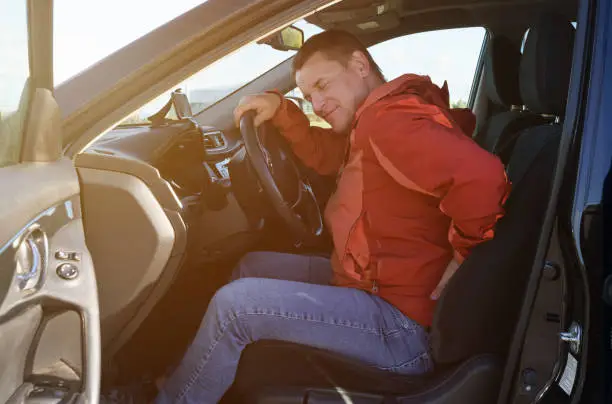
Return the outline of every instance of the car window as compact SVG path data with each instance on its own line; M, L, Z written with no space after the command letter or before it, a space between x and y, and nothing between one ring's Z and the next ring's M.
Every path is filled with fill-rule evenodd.
M448 84L450 103L452 107L466 108L486 33L483 27L464 28L432 31L398 37L372 46L368 49L388 81L396 78L405 73L412 73L429 76L435 84L442 86L446 80ZM315 115L310 104L306 101L300 100L301 107L311 121L311 125L329 127L327 123ZM296 88L285 95L302 99L301 92Z
M0 131L0 167L10 165L18 162L20 157L22 139L29 95L27 89L27 85L29 74L27 13L26 1L0 0Z
M197 114L266 72L295 54L295 51L283 51L277 50L268 45L252 42L205 68L148 103L122 121L120 125L135 124L144 124L148 123L147 117L159 111L169 100L171 91L179 88L187 95L190 102L193 114ZM321 28L302 20L293 24L303 30L305 39L321 31Z
M442 87L445 80L448 84L451 107L466 107L469 98L486 32L482 27L465 28L431 31L398 37L375 45L369 48L374 59L379 65L387 80L392 80L405 73L412 73L429 76L434 83Z

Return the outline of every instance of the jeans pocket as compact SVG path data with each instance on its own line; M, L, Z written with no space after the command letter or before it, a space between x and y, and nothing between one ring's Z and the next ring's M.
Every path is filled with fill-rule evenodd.
M416 332L420 329L424 331L420 325L415 321L411 319L402 312L396 307L389 303L385 301L385 303L389 305L389 309L397 327L405 331L412 332Z
M432 357L431 359L431 354L426 351L421 353L409 360L398 364L394 367L393 371L400 374L405 375L419 375L428 373L434 370L434 365Z
M392 351L395 358L394 372L407 375L414 375L427 373L433 370L434 364L431 354L429 339L429 335L422 326L405 316L398 310L397 320L402 328L402 330L392 338L391 346L389 347Z

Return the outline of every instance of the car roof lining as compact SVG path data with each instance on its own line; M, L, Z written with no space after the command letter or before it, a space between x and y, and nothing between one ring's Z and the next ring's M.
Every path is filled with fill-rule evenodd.
M334 29L346 30L355 34L368 46L397 37L427 31L442 29L482 26L496 32L523 31L533 23L542 12L553 11L562 14L570 20L575 20L577 11L577 0L404 0L383 0L376 2L369 0L345 0L306 18L307 21L325 30Z

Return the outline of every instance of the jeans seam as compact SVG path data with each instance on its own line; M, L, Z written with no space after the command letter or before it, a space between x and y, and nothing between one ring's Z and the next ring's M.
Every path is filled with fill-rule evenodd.
M426 359L429 363L429 355L431 355L427 352L421 352L423 353L419 354L410 360L404 362L399 364L392 367L385 368L381 368L381 369L386 370L388 370L396 372L400 369L405 368L412 368L414 364L418 362Z
M193 385L193 384L199 376L203 368L207 363L209 358L219 342L225 335L227 327L230 323L238 318L239 314L230 314L227 320L221 324L220 329L221 331L218 337L213 340L210 347L207 352L203 355L198 364L195 370L192 374L179 393L176 397L177 401L181 401L186 395Z
M228 327L232 322L246 316L257 315L262 315L278 317L283 319L304 320L312 322L361 330L380 337L385 337L399 333L401 329L394 330L387 333L378 333L376 329L365 327L357 327L350 325L339 323L310 319L298 315L292 316L287 313L250 312L243 312L229 315L227 320L220 325L220 332L219 337L213 340L209 349L202 357L199 362L198 365L187 382L177 396L177 401L182 400L198 378L202 370L208 361L214 350L220 341L225 335Z
M319 323L331 325L335 325L364 331L377 336L384 337L393 336L405 330L401 328L396 328L384 331L380 328L373 328L357 323L352 323L338 322L338 319L333 319L330 321L320 320L306 317L302 315L291 313L268 312L264 311L257 311L253 312L249 312L239 313L237 316L261 315L306 321L315 323Z

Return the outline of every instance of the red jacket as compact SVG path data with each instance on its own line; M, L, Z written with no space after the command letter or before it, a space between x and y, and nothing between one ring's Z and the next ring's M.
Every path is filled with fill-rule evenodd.
M473 127L473 115L449 108L446 86L442 89L433 84L427 76L405 75L375 89L357 111L349 138L326 129L310 126L308 119L293 103L284 99L272 122L290 142L296 154L306 164L322 174L339 173L337 189L328 202L325 212L325 221L332 235L335 249L332 258L336 285L359 288L382 297L415 321L427 326L431 324L436 302L429 298L453 256L461 263L474 246L493 237L493 226L503 214L503 205L510 188L503 166L498 158L479 147L461 128ZM346 159L347 146L351 147Z

